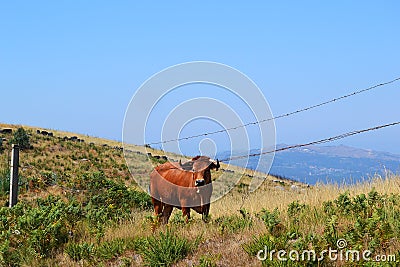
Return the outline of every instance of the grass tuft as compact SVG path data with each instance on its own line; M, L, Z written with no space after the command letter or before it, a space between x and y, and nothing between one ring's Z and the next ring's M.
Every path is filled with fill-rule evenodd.
M161 232L157 235L147 237L137 241L135 249L143 256L144 262L146 266L170 266L179 260L184 258L198 246L200 239L198 238L193 241L187 239L174 234L171 230L167 229L165 232Z

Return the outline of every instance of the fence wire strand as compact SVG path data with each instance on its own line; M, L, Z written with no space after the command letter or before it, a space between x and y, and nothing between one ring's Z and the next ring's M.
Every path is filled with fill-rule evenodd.
M307 111L338 101L375 89L379 87L385 86L400 80L400 77L399 77L392 80L374 85L367 88L356 91L339 97L310 106L291 112L283 114L270 118L257 121L251 122L233 127L214 131L204 133L190 136L173 139L155 142L149 143L146 145L154 145L180 141L205 136L212 135L242 128L252 125L263 123L277 119L287 117L303 112Z
M372 131L388 127L400 124L400 121L396 122L395 122L377 126L365 129L352 131L350 132L327 138L302 144L293 145L275 149L258 153L254 153L245 155L233 156L228 158L222 159L219 161L223 162L240 159L250 157L258 156L287 150L297 148L326 143L334 141L348 137L366 132Z

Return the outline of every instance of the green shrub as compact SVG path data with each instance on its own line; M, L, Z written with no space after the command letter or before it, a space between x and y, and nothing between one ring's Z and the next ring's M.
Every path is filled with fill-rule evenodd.
M304 204L300 204L299 201L293 201L288 205L288 209L287 212L289 217L291 218L295 217L298 218L299 214L303 212L306 208L308 206Z
M220 254L216 255L208 254L204 254L206 255L202 255L199 260L199 265L196 266L201 267L216 267L218 266L217 261L219 261L221 257L221 255Z
M349 192L348 191L344 193L339 195L339 197L335 200L334 201L337 207L337 210L342 214L347 215L351 214L353 206L351 199L349 196Z
M152 157L150 159L152 162L153 163L157 165L159 165L167 162L167 160L163 159L159 158L161 159L159 159Z
M57 176L54 172L50 171L42 171L40 175L41 175L41 179L42 183L46 186L51 186L56 184L57 182Z
M214 220L214 222L218 227L220 233L235 233L239 231L252 226L253 222L251 217L245 217L241 215L233 215L229 216L223 216L218 218Z
M358 215L362 215L362 217L366 217L368 213L368 203L365 194L362 194L358 195L353 198L352 211L353 213Z
M83 210L85 219L88 224L92 234L96 235L97 239L103 236L105 228L121 220L130 216L135 209L148 209L152 206L151 199L147 193L129 188L124 184L107 178L103 172L94 172L92 173L84 173L78 176L69 178L66 184L76 190L82 190L86 193L80 198L80 202L84 203L82 208Z
M19 252L11 247L10 246L10 241L6 238L4 239L2 233L2 241L0 244L0 266L19 266L20 258Z
M94 244L85 242L80 244L74 243L67 244L64 250L69 257L75 261L86 260L90 262L94 262L95 261L99 262L103 260L110 260L119 256L123 253L128 249L134 249L134 239L126 239L118 238L113 240L100 243L98 246L94 246Z
M13 264L17 265L23 261L35 258L42 258L49 257L66 243L78 220L82 219L82 212L79 205L75 203L67 203L56 197L50 196L48 198L36 200L35 206L24 202L20 201L12 208L0 207L0 230L2 234L0 236L0 244L2 244L1 258L5 259L14 252L20 254L19 258Z
M279 211L276 207L273 212L271 212L263 208L259 214L257 216L264 222L268 229L270 233L273 233L275 229L279 224L281 221L279 218Z
M374 251L385 246L394 238L398 238L400 230L400 226L399 221L400 217L399 202L399 195L394 195L388 196L384 194L380 194L373 188L367 195L363 194L357 195L351 199L348 192L340 195L333 201L323 202L323 209L327 217L325 222L324 239L328 245L335 246L337 239L343 236L348 242L350 247L358 250L367 249ZM349 223L344 229L340 229L338 222L341 218L343 215Z
M17 229L28 236L27 240L27 245L34 250L37 255L41 257L45 256L45 257L49 256L51 252L59 248L60 246L68 241L69 234L68 230L69 226L73 225L75 222L71 221L72 217L69 217L67 209L68 204L61 200L51 196L44 200L38 199L38 208L26 208L23 215L17 218Z
M131 196L131 198L135 204L137 208L144 209L150 209L153 207L150 196L145 192L136 190L130 190Z
M143 258L145 265L150 266L170 266L179 260L184 258L198 246L200 240L199 238L193 241L187 239L176 235L169 230L165 232L160 232L159 235L150 236L136 241L135 248L141 255Z
M102 259L109 260L115 258L119 256L127 250L130 249L134 248L134 240L132 239L127 239L117 238L110 241L103 242L97 247L96 248L96 258L98 259Z
M145 209L151 207L151 198L144 192L129 189L125 185L116 183L105 178L102 180L98 180L93 183L89 183L88 187L89 191L88 199L88 203L85 209L87 212L87 217L89 222L105 224L118 221L119 220L128 217L135 208Z
M18 128L14 135L13 140L12 138L11 143L16 144L18 144L21 150L30 148L30 142L29 137L27 133L22 127Z
M75 261L86 260L91 261L94 255L94 245L91 243L87 243L86 242L79 244L73 243L67 244L64 250L67 255L73 260Z
M147 193L145 192L130 189L123 184L107 178L103 172L95 172L91 173L85 173L70 180L68 185L74 189L83 190L87 190L86 197L90 205L96 207L101 206L103 207L111 205L115 208L134 208L147 209L152 207L151 199Z
M183 225L186 223L185 218L184 219L183 214L181 210L180 210L175 213L173 213L170 219L170 223L174 224L178 224Z

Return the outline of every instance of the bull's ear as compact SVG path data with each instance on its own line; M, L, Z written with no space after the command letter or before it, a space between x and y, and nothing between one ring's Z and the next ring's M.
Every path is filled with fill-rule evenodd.
M220 167L220 164L218 159L217 158L216 170L217 172Z
M217 158L217 162L213 161L211 161L210 168L211 169L215 169L217 172L220 167L219 161Z

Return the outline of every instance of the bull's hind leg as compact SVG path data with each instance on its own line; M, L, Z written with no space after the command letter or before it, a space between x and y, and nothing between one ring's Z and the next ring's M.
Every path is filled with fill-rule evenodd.
M154 221L152 221L151 228L152 232L154 233L158 224L160 223L162 215L163 209L163 203L160 201L154 198L152 198L152 202L154 207L154 214L155 212L156 220Z
M163 212L163 203L160 201L154 198L152 198L152 202L154 207L155 216L159 218L158 219L159 221L161 217Z

